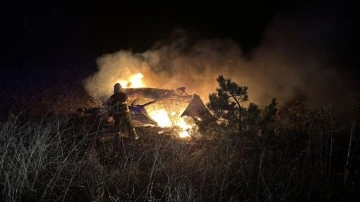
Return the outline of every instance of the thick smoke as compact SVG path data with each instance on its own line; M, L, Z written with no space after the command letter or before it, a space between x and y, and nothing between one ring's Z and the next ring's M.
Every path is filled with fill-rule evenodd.
M251 59L245 59L240 46L231 39L196 39L185 30L175 29L168 39L157 42L152 49L142 53L136 53L124 50L104 55L97 59L98 72L85 80L83 85L90 95L104 100L111 94L114 83L119 79L126 79L131 75L140 72L145 75L143 79L147 87L174 89L185 86L188 93L200 95L204 102L208 102L208 95L214 91L218 86L216 79L220 74L230 78L240 85L249 87L249 101L262 105L269 103L272 98L277 98L280 105L299 96L306 96L313 106L340 106L352 100L352 95L346 83L336 70L331 51L326 51L326 43L332 39L332 26L317 28L317 26L289 19L283 20L279 18L274 20L267 29L261 45L252 53Z

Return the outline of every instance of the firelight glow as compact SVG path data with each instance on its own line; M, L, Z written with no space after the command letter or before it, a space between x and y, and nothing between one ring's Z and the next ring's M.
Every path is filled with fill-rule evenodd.
M180 128L180 130L178 133L179 137L182 138L190 137L188 131L192 128L192 124L187 124L183 117L179 117L176 121L172 121L169 116L170 114L173 118L176 114L176 112L169 112L169 113L164 109L158 109L148 112L148 114L153 120L157 122L158 126L163 128L176 126ZM142 79L143 79L144 75L141 73L137 73L130 76L129 79L125 80L118 80L117 82L121 84L124 88L139 88L146 87L146 86Z
M160 109L158 110L151 110L153 111L149 112L149 116L155 120L160 127L171 127L172 125L172 123L168 115L168 114L165 109Z
M167 113L165 109L160 109L158 110L154 110L150 112L149 111L149 116L156 121L159 126L163 128L167 127L171 127L175 125L179 127L181 130L178 135L181 138L191 137L190 136L188 132L188 131L191 127L191 125L188 125L183 118L180 118L173 124Z
M182 138L190 137L189 132L188 134L188 130L192 127L191 126L187 124L183 118L179 118L177 122L176 121L176 125L180 127L182 131L179 133L179 137Z
M141 73L138 73L131 75L128 80L118 80L117 82L121 84L123 88L139 88L144 87L146 86L142 79L143 79L144 75Z

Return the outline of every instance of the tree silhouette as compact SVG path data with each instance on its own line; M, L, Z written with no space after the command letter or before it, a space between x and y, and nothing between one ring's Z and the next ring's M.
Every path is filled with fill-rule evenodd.
M226 78L221 74L217 79L219 86L214 93L209 94L209 102L206 104L209 109L212 110L216 118L221 121L221 125L230 129L236 129L239 134L251 130L258 129L263 126L267 123L273 121L275 115L277 111L276 105L277 105L276 99L273 99L269 105L265 106L265 110L261 110L257 104L250 102L247 107L244 106L248 99L248 87L239 85L230 79Z

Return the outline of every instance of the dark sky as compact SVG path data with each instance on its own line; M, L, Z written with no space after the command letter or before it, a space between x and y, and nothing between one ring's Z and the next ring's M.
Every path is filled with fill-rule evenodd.
M252 1L229 1L199 2L171 1L165 4L151 1L73 1L23 1L1 3L1 56L0 85L10 81L10 87L27 79L29 84L47 77L50 82L61 76L57 71L75 71L73 80L80 80L95 73L95 77L103 74L105 68L96 62L106 54L115 53L111 56L121 56L122 50L133 53L142 53L146 51L163 54L160 66L166 67L165 72L170 73L179 69L189 72L193 69L206 67L213 75L228 72L235 81L242 82L250 87L254 100L266 102L271 95L284 100L305 92L317 102L322 103L329 100L334 103L343 103L343 96L352 101L352 95L359 96L360 90L358 83L359 66L357 48L359 44L357 27L359 23L356 7L350 0L324 0L302 1L298 0ZM169 55L180 53L175 49L166 49L175 46L171 37L176 29L186 30L194 40L194 47L201 51L202 57L195 61L186 55L180 55L181 59L187 59L183 66L177 68L177 63L166 63L167 59L174 61ZM216 87L215 79L199 85L190 78L198 82L196 75L184 75L188 81L185 85L197 93L207 94ZM152 49L159 41L165 42L159 49ZM211 46L205 47L198 47L204 41ZM222 53L215 48L226 48ZM234 56L231 63L226 58ZM119 62L110 59L108 64L113 63ZM214 53L215 57L206 56ZM169 80L177 79L165 77ZM104 79L109 80L110 75Z
M168 37L173 29L180 27L197 34L198 38L230 38L236 41L247 55L259 45L266 28L275 16L316 19L316 15L321 16L323 12L336 16L337 21L336 30L338 37L330 46L342 57L353 58L355 47L354 42L352 5L345 1L310 1L306 4L302 1L217 1L212 3L176 2L171 2L166 5L145 4L141 2L127 3L123 1L98 1L94 2L82 1L57 2L49 1L19 1L2 6L2 48L2 67L13 68L60 68L66 66L94 66L96 58L103 54L117 51L121 49L130 49L141 52L150 49L155 41Z

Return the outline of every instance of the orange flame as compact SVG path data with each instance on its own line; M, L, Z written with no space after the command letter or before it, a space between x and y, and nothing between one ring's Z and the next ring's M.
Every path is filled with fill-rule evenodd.
M181 131L179 133L179 137L182 138L190 137L190 136L189 132L188 132L191 127L191 125L187 124L183 118L179 118L176 123L177 126L181 128Z
M160 109L156 110L153 110L148 113L150 117L154 119L160 127L171 127L172 125L172 123L165 109Z
M144 87L146 86L142 79L143 79L144 75L141 73L138 73L131 75L128 80L123 80L121 79L116 82L119 83L125 88L137 88Z
M194 124L190 124L185 121L183 117L179 117L178 119L173 122L170 118L168 113L165 109L156 109L158 110L153 110L149 112L148 113L151 118L157 122L158 126L163 128L168 127L172 127L176 126L180 128L180 130L178 134L180 138L183 138L190 137L189 131L194 127ZM143 79L144 75L141 73L138 73L131 75L128 80L123 80L121 79L116 82L119 83L125 88L139 88L146 87L146 86L142 79ZM175 117L175 112L172 112L170 115Z
M172 122L166 110L164 109L160 109L156 110L153 110L148 113L151 118L156 121L159 126L163 128L168 127L172 127L176 126L180 128L180 130L178 134L180 138L185 138L190 137L189 131L194 127L194 126L195 125L186 123L186 122L183 117L178 118L176 121Z

